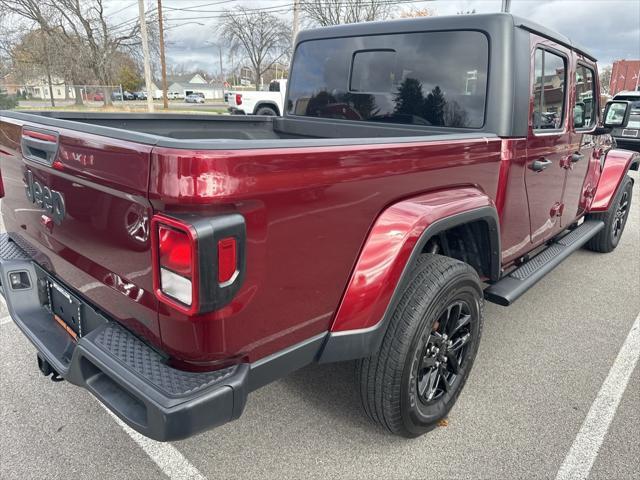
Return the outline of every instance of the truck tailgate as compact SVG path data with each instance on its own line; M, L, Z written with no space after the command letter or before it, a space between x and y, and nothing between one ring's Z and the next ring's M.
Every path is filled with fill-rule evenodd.
M37 252L36 261L110 316L160 346L155 297L152 288L151 255L149 240L149 221L153 211L147 198L151 145L136 144L73 130L28 123L4 116L0 122L0 167L5 193L2 203L2 213L7 231L24 249Z

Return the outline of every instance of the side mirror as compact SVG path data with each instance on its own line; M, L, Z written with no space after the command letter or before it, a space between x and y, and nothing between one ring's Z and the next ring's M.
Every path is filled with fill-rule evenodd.
M609 101L605 106L603 118L603 126L610 128L623 127L627 124L631 110L629 101L615 100L617 101Z
M574 128L582 128L585 126L586 118L585 119L586 111L586 107L584 102L576 102L574 109Z

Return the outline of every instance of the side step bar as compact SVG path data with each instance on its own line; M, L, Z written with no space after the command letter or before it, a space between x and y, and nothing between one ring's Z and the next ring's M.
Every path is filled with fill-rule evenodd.
M590 220L584 222L578 227L549 245L546 249L484 290L485 300L504 306L510 305L548 273L557 266L572 253L581 247L604 227L604 223L599 220Z

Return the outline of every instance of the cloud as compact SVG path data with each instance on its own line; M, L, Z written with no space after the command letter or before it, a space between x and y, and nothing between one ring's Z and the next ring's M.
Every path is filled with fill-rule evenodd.
M511 10L514 14L536 22L568 37L589 51L603 64L609 64L620 58L640 58L640 0L511 0ZM200 68L213 72L219 72L217 47L213 44L218 40L218 18L206 18L219 16L221 11L241 5L252 8L261 7L284 7L276 14L290 17L288 10L293 0L215 0L181 0L177 2L165 1L167 51L168 63L194 69ZM438 15L453 15L460 11L474 10L478 13L499 12L502 0L437 0L406 4L398 3L396 11L412 7L434 9ZM132 0L111 0L109 6L113 12L121 9L117 16L124 19L137 15L137 5L127 6ZM148 0L148 8L155 6L155 1ZM231 60L223 55L225 64Z
M615 59L628 58L640 58L640 4L639 0L603 1L550 0L543 2L513 2L512 12L537 22L553 30L560 32L591 52L603 64L611 64Z

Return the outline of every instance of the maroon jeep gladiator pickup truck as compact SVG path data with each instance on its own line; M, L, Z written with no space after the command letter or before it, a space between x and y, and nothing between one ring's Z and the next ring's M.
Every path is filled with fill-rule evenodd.
M7 230L0 242L0 280L11 317L35 346L41 372L85 388L134 429L155 440L178 440L240 417L250 392L310 363L357 360L358 386L366 414L391 432L409 437L423 434L449 413L469 375L481 338L484 300L508 306L580 246L607 253L617 246L629 211L633 179L626 174L640 159L634 152L612 149L606 123L599 125L599 89L595 58L563 36L505 13L416 19L338 26L299 33L291 68L285 111L282 118L51 112L0 112L2 213ZM610 117L624 116L624 103Z

